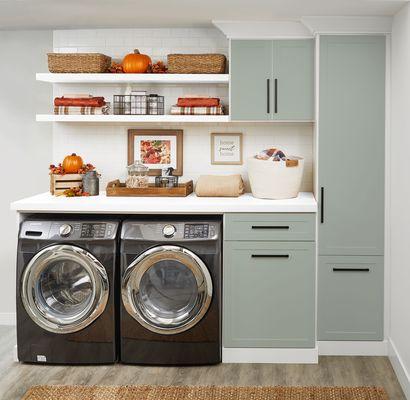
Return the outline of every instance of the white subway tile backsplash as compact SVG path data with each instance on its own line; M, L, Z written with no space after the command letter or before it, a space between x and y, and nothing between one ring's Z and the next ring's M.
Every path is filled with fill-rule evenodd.
M249 191L246 168L246 159L265 148L274 146L282 148L286 153L305 157L305 169L302 186L302 190L311 191L313 186L313 128L311 124L272 124L268 123L198 124L134 124L129 126L96 124L58 124L53 126L53 162L58 163L69 153L74 152L81 154L85 161L95 164L102 175L101 187L104 188L108 181L119 178L124 179L126 174L127 156L127 129L132 128L161 129L182 129L184 133L184 179L197 179L200 174L221 174L242 173ZM106 54L119 61L127 54L138 48L142 53L149 54L154 61L161 60L165 61L168 53L201 53L216 52L228 55L228 41L221 32L213 28L166 28L164 29L108 29L86 30L58 30L53 32L54 51L65 52L98 52ZM210 132L243 132L243 166L223 166L211 165ZM143 89L150 93L157 93L165 96L165 106L167 111L175 103L178 97L188 94L203 94L219 97L228 109L228 92L225 86L192 85L182 86L139 85L135 89ZM54 85L54 96L72 93L88 93L105 97L111 102L113 94L124 94L127 89L125 85L121 86L109 85L91 85L86 88L82 85Z

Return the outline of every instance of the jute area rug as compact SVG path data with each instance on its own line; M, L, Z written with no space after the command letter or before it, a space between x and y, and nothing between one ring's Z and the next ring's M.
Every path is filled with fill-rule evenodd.
M197 387L189 386L34 386L26 393L22 400L389 400L384 389L377 387L284 387L280 386L264 387L241 387L207 386Z

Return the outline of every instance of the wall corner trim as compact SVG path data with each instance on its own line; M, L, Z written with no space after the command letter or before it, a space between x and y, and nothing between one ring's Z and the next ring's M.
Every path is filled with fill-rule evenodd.
M410 372L407 368L402 359L395 345L393 340L389 337L388 346L388 355L393 368L404 393L407 399L410 400Z

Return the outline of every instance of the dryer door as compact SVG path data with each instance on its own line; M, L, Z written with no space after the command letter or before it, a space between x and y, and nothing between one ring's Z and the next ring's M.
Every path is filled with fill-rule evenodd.
M185 331L193 327L203 318L211 303L212 297L212 281L207 267L199 257L189 250L178 246L162 245L147 250L134 260L124 272L122 280L122 299L127 312L142 325L149 330L158 333L171 335Z
M53 245L43 249L32 258L24 270L21 283L21 296L23 304L28 314L34 322L47 331L65 334L79 331L89 325L102 314L107 304L109 291L109 281L105 268L94 256L82 248L65 244L63 245Z

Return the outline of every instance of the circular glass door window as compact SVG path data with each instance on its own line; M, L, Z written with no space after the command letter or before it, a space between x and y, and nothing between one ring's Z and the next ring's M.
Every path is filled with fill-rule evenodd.
M136 259L125 271L122 284L122 295L123 303L128 313L145 327L153 332L167 334L174 334L188 330L201 320L209 307L212 297L212 281L208 270L200 258L190 251L178 246L159 246L145 252Z
M36 254L26 267L22 279L22 288L21 293L23 305L33 321L46 330L57 333L69 333L78 331L89 325L104 311L108 299L109 283L105 269L94 256L82 249L72 245L55 245L46 248Z

